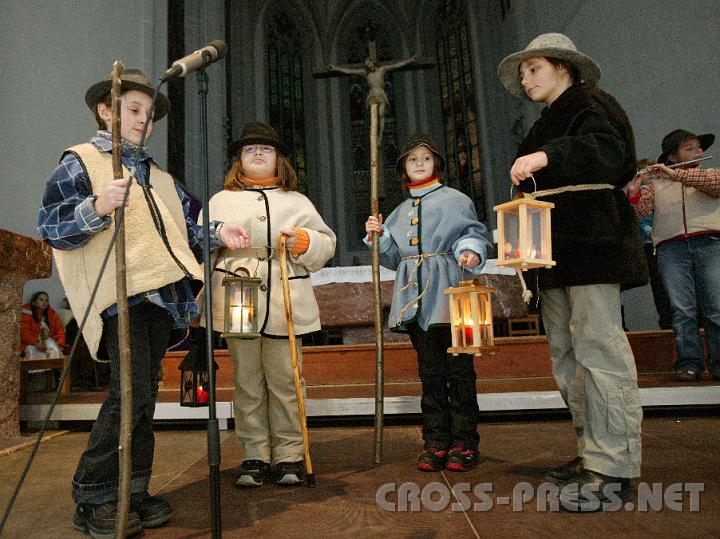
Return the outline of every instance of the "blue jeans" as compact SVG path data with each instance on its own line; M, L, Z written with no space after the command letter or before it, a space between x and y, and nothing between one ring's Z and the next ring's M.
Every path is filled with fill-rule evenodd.
M672 319L677 355L677 360L674 366L676 371L690 371L701 374L705 370L704 351L698 328L698 305L703 314L703 323L708 351L708 371L714 375L720 375L720 235L702 235L672 241L659 246L656 251L660 272L668 292L672 313Z
M166 349L173 323L172 314L158 306L144 301L129 308L130 322L130 338L132 369L132 435L131 458L132 462L131 493L141 493L147 491L152 469L154 446L153 418L159 382L162 372L161 363ZM98 504L116 500L118 496L120 408L119 357L118 342L118 319L116 315L104 320L103 339L110 358L110 388L91 432L86 449L81 457L73 479L73 497L76 503Z

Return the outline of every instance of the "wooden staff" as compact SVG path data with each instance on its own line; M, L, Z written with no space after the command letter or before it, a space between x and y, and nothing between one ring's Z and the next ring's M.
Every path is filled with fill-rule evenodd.
M376 358L375 414L374 427L374 464L380 464L382 459L383 443L384 401L383 333L383 315L381 295L380 266L379 236L378 232L372 232L372 272L374 296L375 328ZM370 167L371 175L371 214L377 218L379 214L378 191L378 148L377 144L378 132L378 106L375 102L370 107L370 149L371 163Z
M316 484L311 461L304 400L304 396L302 390L298 362L298 357L291 302L288 273L288 269L286 245L286 235L280 235L279 244L280 269L286 318L288 329L288 334L295 389L298 406L304 450L305 470L308 487L315 487Z
M131 477L132 465L131 457L132 437L132 402L131 359L126 277L124 211L130 185L129 180L124 202L115 212L115 224L117 231L115 247L116 281L116 301L118 312L118 345L120 364L119 374L120 390L120 401L119 468L118 503L116 517L116 537L122 538L126 537L130 500ZM111 126L113 179L123 179L122 159L121 116L121 76L124 70L124 65L119 59L113 63L111 82L111 109L112 113Z

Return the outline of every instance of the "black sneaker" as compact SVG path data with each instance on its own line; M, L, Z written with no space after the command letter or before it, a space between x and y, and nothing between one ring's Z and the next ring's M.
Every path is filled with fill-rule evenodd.
M581 474L583 470L583 459L579 456L566 463L551 469L547 470L546 475L547 479L558 484L577 479Z
M235 484L239 487L257 487L262 486L264 479L270 476L271 469L269 464L260 460L247 460L242 462L239 475Z
M675 380L682 382L696 382L702 380L703 372L697 372L687 369L689 370L675 371Z
M150 496L146 491L145 493L133 494L131 497L131 510L137 513L140 519L143 528L151 528L160 526L169 520L173 512L171 507L168 502L161 498L156 496Z
M276 484L283 486L292 486L302 484L303 480L303 461L297 462L282 462L277 464L276 469L276 478L277 476Z
M617 511L632 499L632 484L630 479L609 476L585 469L577 480L566 483L560 490L559 498L562 509L572 512Z
M446 464L448 454L447 450L432 447L423 450L419 457L417 466L418 470L429 472L435 472L443 470Z
M115 523L117 508L117 501L113 501L100 504L78 504L73 518L72 527L77 530L88 534L95 539L110 538L116 536ZM127 535L130 536L138 533L142 531L142 526L140 518L137 513L132 511L128 513L127 524Z
M455 446L449 453L446 467L448 470L462 472L468 471L476 465L479 458L479 454L477 450L467 449L461 446Z

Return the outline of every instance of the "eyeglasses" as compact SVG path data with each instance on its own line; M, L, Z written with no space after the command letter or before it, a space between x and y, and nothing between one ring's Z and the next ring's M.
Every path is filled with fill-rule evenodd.
M241 149L244 153L251 154L257 153L259 151L265 154L270 154L276 151L274 147L270 146L245 146Z

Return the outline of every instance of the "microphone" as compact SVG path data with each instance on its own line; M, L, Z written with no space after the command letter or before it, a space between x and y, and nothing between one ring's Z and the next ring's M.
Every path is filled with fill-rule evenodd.
M182 58L173 62L171 66L160 79L161 83L168 81L177 77L183 77L191 72L202 69L208 65L224 58L227 53L227 46L225 42L221 40L214 40L205 46Z

